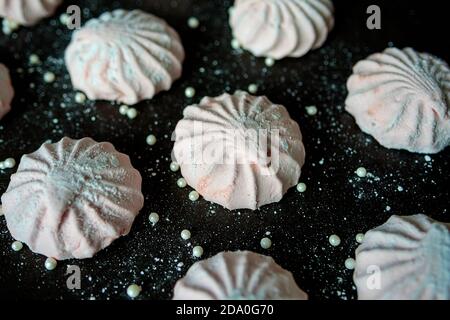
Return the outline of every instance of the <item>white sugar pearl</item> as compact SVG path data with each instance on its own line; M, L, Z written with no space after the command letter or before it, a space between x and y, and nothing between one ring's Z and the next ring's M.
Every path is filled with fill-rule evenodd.
M147 144L151 146L155 145L157 141L157 138L153 135L149 135L146 139Z
M258 88L259 87L255 84L250 84L248 87L249 94L250 93L255 94L257 92Z
M53 258L50 257L45 260L45 264L44 264L46 269L50 271L55 269L57 265L57 261Z
M16 164L16 163L15 159L11 158L6 159L4 162L3 161L5 168L14 168Z
M204 251L202 247L200 246L195 246L193 249L193 256L197 258L199 258L203 255Z
M341 239L336 235L334 234L329 237L329 242L331 245L336 247L340 245L341 241Z
M316 106L309 106L305 107L305 108L308 115L313 116L317 114L318 110Z
M187 87L185 90L185 96L188 98L193 98L195 96L196 92L194 88L192 87Z
M128 109L126 114L129 119L135 119L137 117L138 113L136 109L134 108L130 108Z
M199 24L199 20L195 17L190 17L187 22L188 26L193 29L194 29L198 28L200 23Z
M433 159L428 155L425 155L424 157L425 161L429 162Z
M60 15L59 20L61 24L66 25L69 23L69 19L70 19L69 15L66 13L64 13Z
M40 60L39 56L35 54L31 54L29 57L29 63L32 65L37 65L41 63Z
M356 240L356 242L361 243L363 242L364 238L364 234L362 233L358 233L355 238Z
M15 252L22 250L23 246L22 242L18 241L14 241L11 246L12 250L17 251Z
M402 186L398 186L397 190L400 192L404 191L404 188ZM6 164L5 163L5 165L6 165Z
M154 225L158 222L160 218L158 214L154 212L152 212L149 216L149 221Z
M177 172L180 168L179 164L175 163L177 162L172 162L170 165L170 170L174 172Z
M363 167L359 167L356 171L356 175L359 177L364 178L362 177L366 177L367 173L367 170Z
M181 178L177 180L177 183L178 187L183 188L185 188L187 185L187 183L185 179L183 178Z
M75 102L81 104L85 103L86 99L86 95L83 93L79 92L75 94Z
M5 168L5 164L2 160L2 162L0 162L0 170L4 170L6 167Z
M265 60L265 65L269 67L271 67L275 64L275 60L273 58L267 57Z
M188 230L186 229L182 231L181 234L181 238L184 240L189 240L191 237L191 232Z
M56 77L54 73L50 72L46 72L44 75L44 81L47 83L51 83L55 81Z
M350 270L353 270L355 267L355 259L351 258L347 258L344 263L346 268Z
M126 115L129 109L130 108L126 105L121 105L119 109L119 113L123 115Z
M127 295L131 298L135 298L139 296L142 290L142 287L136 284L131 284L133 285L128 286L127 291Z
M263 249L269 249L272 245L272 240L266 237L262 239L261 238L260 244Z
M189 199L194 202L195 201L197 201L198 200L200 196L198 192L196 191L191 191L189 194Z
M299 183L297 186L297 191L301 193L305 192L307 188L306 184L304 183Z
M231 44L232 48L236 50L240 49L240 44L238 40L236 39L232 39Z

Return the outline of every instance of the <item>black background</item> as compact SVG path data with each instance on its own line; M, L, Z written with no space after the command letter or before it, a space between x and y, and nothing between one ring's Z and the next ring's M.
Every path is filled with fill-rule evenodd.
M336 26L323 47L299 59L284 59L271 68L265 67L264 60L232 49L227 12L233 1L208 0L88 1L77 1L83 10L83 21L114 8L140 8L164 18L180 33L186 52L183 76L170 90L136 106L139 111L138 118L131 120L119 114L117 105L104 102L76 104L62 56L72 33L59 23L58 18L68 5L68 0L55 16L30 29L22 28L12 36L0 35L0 60L10 67L16 92L13 109L0 123L0 158L14 157L18 161L23 154L33 152L46 140L57 141L64 136L79 138L89 136L98 141L110 141L119 150L130 155L133 165L139 169L144 179L145 206L128 236L121 238L89 260L59 262L57 270L49 272L44 267L45 257L31 253L26 247L18 253L9 249L12 242L4 218L0 216L0 296L10 298L60 299L127 299L125 287L135 282L144 286L140 299L170 299L175 282L195 260L191 257L192 245L202 245L207 257L224 250L247 249L271 255L283 267L293 272L298 284L313 299L353 299L357 297L352 282L352 271L345 269L344 262L356 249L355 235L382 223L392 214L408 214L424 213L442 221L448 221L449 149L431 157L431 162L426 162L423 155L385 149L359 130L351 116L344 111L345 84L354 63L370 54L392 45L401 48L408 46L431 53L450 62L447 13L443 1L334 1L336 9ZM231 212L202 200L192 203L188 199L189 188L180 189L175 185L180 173L170 172L171 134L185 107L206 95L212 96L247 88L251 82L259 85L259 94L267 95L273 102L285 105L302 129L307 156L301 179L309 186L305 195L291 189L281 202L253 212L245 210ZM65 271L68 264L80 265L82 273L82 290L71 291L66 288ZM366 27L366 7L377 3L382 9L382 31L369 31ZM12 170L0 171L0 192L6 190ZM44 63L37 69L27 65L30 53L37 53ZM264 251L258 243L269 231L274 246ZM375 177L360 179L353 172L362 165ZM335 249L328 244L330 234L339 234L343 243ZM45 71L53 71L58 79L52 84L45 84L42 79ZM190 30L185 23L190 16L198 17L202 26ZM158 212L162 220L154 227L147 220L151 211ZM184 97L184 88L194 86L198 94L192 100ZM185 227L193 234L190 245L178 236ZM154 148L146 145L145 138L150 132L159 138ZM315 116L307 116L304 108L315 104L320 112ZM177 271L178 262L185 265Z

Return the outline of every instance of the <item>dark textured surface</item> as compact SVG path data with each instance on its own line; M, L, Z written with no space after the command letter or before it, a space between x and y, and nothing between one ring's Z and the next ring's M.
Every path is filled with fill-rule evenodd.
M26 247L18 253L9 249L13 240L7 230L4 217L0 217L0 297L44 299L126 299L126 286L134 282L143 285L142 299L167 299L171 297L173 285L194 261L191 255L192 245L203 245L207 257L224 250L247 249L271 255L279 264L293 273L299 285L314 299L351 299L357 297L351 280L352 272L345 269L344 262L356 249L355 235L382 223L392 214L408 214L424 213L442 221L449 221L449 148L427 162L423 155L385 149L359 130L351 116L343 110L346 93L345 83L353 64L370 53L382 50L389 45L408 46L432 53L450 62L450 50L446 43L434 40L430 35L447 31L445 12L436 6L418 6L409 1L336 1L336 26L324 47L300 59L286 59L267 69L263 60L231 49L227 13L232 1L169 1L103 1L80 1L85 20L113 8L142 8L166 19L181 35L187 54L182 79L176 82L171 90L138 105L139 117L133 120L120 116L117 105L102 102L79 105L74 102L74 94L62 59L64 50L70 39L70 31L62 27L57 18L64 8L53 19L45 21L32 29L23 28L11 37L0 34L0 60L10 67L16 89L13 111L0 122L0 158L14 157L18 161L21 155L34 151L46 140L56 141L65 136L76 138L90 136L99 141L110 141L122 152L127 153L144 178L145 207L137 218L130 234L89 260L60 262L56 270L49 272L44 269L45 257L33 254ZM258 93L267 95L272 101L286 106L294 119L301 124L308 158L301 178L308 186L307 192L301 195L293 188L280 202L255 211L230 212L202 200L192 203L188 200L189 189L180 189L175 185L180 173L170 172L171 134L186 105L196 102L204 95L212 96L247 88L251 82L259 85ZM365 26L367 5L378 2L382 9L382 31L368 31ZM66 288L65 270L68 264L80 265L82 275L82 290L71 291ZM258 242L268 231L274 244L270 250L262 250ZM5 190L13 170L0 171L0 193ZM32 52L38 54L43 62L39 68L31 69L27 59ZM58 80L50 86L42 81L44 71L53 71ZM194 31L186 26L186 19L196 15L202 26ZM328 244L330 234L339 234L343 243L335 249ZM358 179L353 172L362 165L374 176ZM153 228L147 220L151 211L160 213L161 221ZM159 137L155 147L146 146L145 139L150 132ZM194 99L185 99L184 88L194 86L198 92ZM189 243L180 239L180 231L189 228L193 236ZM315 116L307 116L304 108L315 104L320 112ZM185 265L177 269L178 262Z

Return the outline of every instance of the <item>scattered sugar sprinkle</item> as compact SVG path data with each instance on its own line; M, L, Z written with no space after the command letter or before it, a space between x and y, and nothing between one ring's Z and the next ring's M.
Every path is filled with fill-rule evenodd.
M202 257L203 253L204 253L204 249L200 246L196 246L194 247L192 252L194 257L198 258Z
M303 193L306 191L307 187L305 183L302 182L298 184L297 187L296 186L298 192Z
M424 157L425 161L429 162L433 159L428 155L425 155Z
M404 189L402 186L398 186L397 189L400 193L401 192L405 190Z
M355 263L356 265L355 259L351 258L347 258L344 263L346 268L350 270L353 270L355 267Z
M142 290L142 287L136 284L132 284L128 286L127 291L127 295L131 298L135 298L139 296Z
M188 26L193 29L194 29L198 28L200 23L198 19L195 17L190 17L187 22Z
M160 218L159 216L156 212L152 212L149 216L149 220L150 222L153 226L156 225L156 222L157 224Z
M266 237L265 237L261 239L260 244L263 249L268 249L272 246L272 242L270 238Z
M46 259L44 265L46 269L50 271L54 270L57 266L57 261L53 258L50 257Z
M332 246L336 247L340 245L341 241L340 237L337 235L334 234L329 237L329 242Z
M17 252L23 249L23 243L19 241L14 241L11 246L12 250L13 250Z

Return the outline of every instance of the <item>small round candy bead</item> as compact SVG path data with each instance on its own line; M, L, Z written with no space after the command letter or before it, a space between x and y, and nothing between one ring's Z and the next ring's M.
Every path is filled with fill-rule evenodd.
M364 176L365 178L367 174L367 170L363 167L359 167L356 171L357 176L363 178Z
M255 84L250 84L248 87L248 92L254 94L257 92L258 88L259 87Z
M181 238L184 240L189 240L191 237L191 232L188 230L186 229L182 231L181 234Z
M196 191L191 191L189 194L189 199L194 202L195 201L197 201L198 200L200 196L198 192Z
M273 58L267 57L265 60L265 65L269 67L271 67L275 64L275 60Z
M4 162L3 161L5 168L14 168L16 164L16 163L15 159L11 158L6 159Z
M353 270L355 267L355 259L351 258L347 258L344 263L346 268L350 270Z
M362 233L358 233L355 238L356 240L356 242L361 243L363 242L364 238L364 234Z
M140 286L136 284L131 284L127 289L127 295L131 298L135 298L139 296L142 290L141 286Z
M53 258L50 257L45 260L45 264L44 264L46 269L50 271L54 270L55 269L57 265L57 261Z
M263 249L269 249L272 245L272 240L266 237L262 239L261 238L260 244Z
M128 109L129 111L129 106L125 105L121 105L119 109L119 113L123 115L127 115Z
M175 163L177 162L172 162L170 165L170 170L174 172L177 172L180 168L179 164Z
M154 212L152 212L149 216L149 221L154 225L158 222L160 218L158 214Z
M297 188L298 192L302 193L306 191L307 187L305 183L299 183L296 188Z
M44 75L44 81L47 83L51 83L55 81L56 77L54 73L50 72L46 72Z
M199 258L203 255L204 251L202 247L200 246L195 246L193 249L193 256L197 258Z
M188 98L193 98L195 96L196 92L194 88L192 87L187 87L185 90L185 96Z
M146 139L147 144L151 146L155 145L157 141L157 138L153 135L149 135Z
M177 180L177 183L178 187L183 188L185 188L187 185L187 183L185 179L183 178L181 178Z
M199 20L195 17L190 17L187 22L188 26L193 29L194 29L198 28L200 23L199 24Z
M76 92L75 99L76 103L82 104L85 103L86 99L86 95L84 93L78 92L77 94Z
M23 246L22 242L18 241L14 241L11 246L12 250L17 251L15 252L22 250Z
M134 108L129 108L126 113L127 117L130 119L135 119L137 117L138 113L136 109Z
M336 246L335 247L340 245L341 241L341 239L336 235L334 234L329 237L329 242L332 246Z

